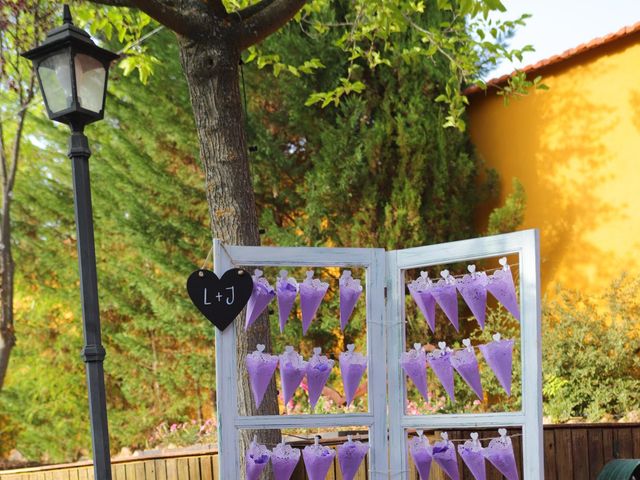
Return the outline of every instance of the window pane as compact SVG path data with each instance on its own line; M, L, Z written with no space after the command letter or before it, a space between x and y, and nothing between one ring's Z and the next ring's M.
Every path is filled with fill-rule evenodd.
M38 68L38 74L40 78L46 103L53 114L72 106L72 91L69 52L67 51L52 56L41 62Z
M106 77L106 71L102 63L87 55L78 53L75 57L75 69L79 103L81 107L92 111L98 113L102 110L104 90Z

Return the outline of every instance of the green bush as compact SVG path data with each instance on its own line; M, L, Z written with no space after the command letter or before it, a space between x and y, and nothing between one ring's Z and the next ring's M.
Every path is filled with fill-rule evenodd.
M640 408L640 277L634 279L624 276L611 285L604 295L588 297L573 291L561 291L556 299L545 304L543 319L543 358L545 413L555 421L565 421L573 417L583 417L591 421L621 417L630 412Z

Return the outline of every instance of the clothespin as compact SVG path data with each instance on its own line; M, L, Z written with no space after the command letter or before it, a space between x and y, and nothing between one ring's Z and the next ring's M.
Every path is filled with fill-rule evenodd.
M280 279L285 280L286 280L288 275L288 271L286 270L280 270L279 275Z
M316 446L320 446L319 443L321 437L318 435L317 434L314 438L314 445Z
M256 350L260 353L263 353L265 349L265 345L261 344L257 344L256 346Z
M312 280L311 279L313 278L314 272L312 270L308 270L306 273L306 279Z
M441 432L441 434L440 434L442 439L446 442L449 440L448 433L446 432Z
M463 345L465 346L467 351L472 352L473 352L473 348L471 345L471 340L467 338L462 340Z
M507 263L507 258L505 257L501 257L499 260L500 265L502 265L504 271L508 271L509 269L509 267Z
M347 443L353 443L353 440L352 435L347 435Z
M351 354L353 354L355 350L355 344L348 344L347 347L348 352Z
M478 433L476 432L472 432L470 435L472 442L473 445L476 446L480 447L481 445L478 439Z
M420 429L415 431L417 432L415 433L417 433L419 438L423 438L424 434L424 430Z
M497 333L492 336L492 337L494 341L499 342L501 339L501 334L499 333Z
M254 275L256 279L261 277L263 275L263 271L259 269L255 269L254 271Z

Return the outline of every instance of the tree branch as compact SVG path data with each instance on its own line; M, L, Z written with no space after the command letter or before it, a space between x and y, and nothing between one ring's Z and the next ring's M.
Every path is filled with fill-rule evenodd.
M241 20L245 20L272 3L275 0L262 0L256 3L238 11L232 12L233 14L238 16Z
M136 8L143 11L160 23L182 36L192 38L204 29L201 26L207 24L202 21L210 16L207 13L207 5L199 0L88 0L93 3L112 6Z
M209 17L206 11L206 5L198 0L188 0L184 1L176 0L132 0L135 7L140 9L159 22L180 35L188 38L192 38L202 31L202 27L203 23L197 20L203 15L207 18Z
M261 41L285 25L305 4L307 0L262 0L261 2L245 9L245 16L247 10L251 9L248 17L244 19L234 27L234 33L236 43L241 51ZM242 15L242 11L238 12Z
M212 11L218 18L223 19L229 15L222 1L223 0L207 0L206 4L208 4Z

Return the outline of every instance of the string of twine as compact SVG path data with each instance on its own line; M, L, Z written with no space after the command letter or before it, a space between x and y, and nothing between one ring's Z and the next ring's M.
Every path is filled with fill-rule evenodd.
M307 436L303 436L292 434L287 434L287 436L306 441L312 440ZM502 438L501 436L493 436L491 437L481 437L476 440L480 441L489 441ZM463 443L471 440L470 438L468 439L447 439L447 441L454 443ZM282 442L275 444L271 443L259 444L271 448L275 447L283 443L286 443L283 438ZM523 437L523 433L514 433L516 434L507 435L507 437L512 438ZM360 440L362 437L360 433L352 435L353 439ZM373 470L372 469L371 473L380 473ZM313 437L321 438L320 435L316 435ZM407 472L404 469L403 472ZM342 443L346 443L346 441Z

